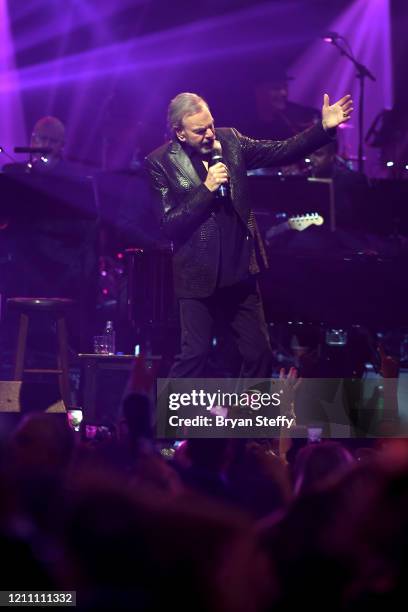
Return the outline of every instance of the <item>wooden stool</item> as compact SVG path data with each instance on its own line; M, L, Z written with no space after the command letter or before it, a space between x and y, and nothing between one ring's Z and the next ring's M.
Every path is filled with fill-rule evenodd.
M24 373L37 374L53 374L58 375L61 396L67 408L70 404L70 396L68 366L68 348L66 324L66 314L68 309L74 304L73 300L62 298L38 298L16 297L7 299L8 307L20 313L16 355L15 354L14 380L22 381ZM54 369L46 368L24 368L24 363L30 315L41 312L47 312L56 320L57 340L57 362L58 368Z

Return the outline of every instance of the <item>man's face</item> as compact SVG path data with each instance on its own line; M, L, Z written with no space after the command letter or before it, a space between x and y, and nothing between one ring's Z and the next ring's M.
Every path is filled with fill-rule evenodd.
M211 152L215 139L215 135L214 120L208 108L203 106L201 111L195 114L185 116L182 121L183 127L176 131L177 136L181 142L188 144L193 149L203 155L205 155Z
M50 123L41 125L37 126L34 129L31 140L31 145L35 147L40 147L50 149L50 153L46 156L50 158L60 158L64 144L64 139L58 126Z

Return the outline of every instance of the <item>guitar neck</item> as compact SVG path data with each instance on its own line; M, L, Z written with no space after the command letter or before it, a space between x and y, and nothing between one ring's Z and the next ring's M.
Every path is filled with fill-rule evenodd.
M313 225L317 226L321 226L324 222L324 218L316 213L308 214L291 218L284 222L272 227L267 231L266 235L266 239L268 240L272 239L281 234L289 230L293 230L301 232Z

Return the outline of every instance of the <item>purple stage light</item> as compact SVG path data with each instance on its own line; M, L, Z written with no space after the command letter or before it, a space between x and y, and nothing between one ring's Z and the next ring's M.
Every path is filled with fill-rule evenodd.
M177 88L198 87L203 95L208 95L218 114L217 103L222 107L224 92L217 86L218 72L211 69L225 62L232 73L223 72L222 79L234 79L243 90L250 87L245 69L256 60L284 63L283 58L296 56L310 38L318 39L317 20L321 23L322 33L332 34L331 30L341 31L337 20L328 25L338 8L325 8L317 12L309 9L307 0L294 0L290 2L254 4L227 14L223 13L174 27L176 7L168 7L170 29L158 31L154 22L144 30L139 10L148 0L72 0L62 8L59 0L27 0L26 10L13 8L15 44L19 52L19 71L0 81L0 92L10 94L20 91L24 97L30 125L42 114L58 115L67 124L67 151L78 159L102 162L112 154L103 152L116 140L124 149L117 152L119 165L123 162L139 136L137 122L144 126L158 125L158 117L164 116L163 106ZM298 80L293 83L294 98L306 104L316 91L322 94L326 82L320 76L332 68L325 65L325 54L340 61L332 48L320 40L317 58L304 70L304 80L313 82L314 88L312 95L306 90L298 96ZM361 11L352 10L347 23L347 12L340 17L346 30L352 28L353 20L360 19ZM129 118L122 116L120 102L134 100L135 112ZM242 99L240 112L250 113L253 108L244 108L251 95L249 91ZM347 73L334 84L347 88L350 79ZM166 22L166 14L156 16L158 22ZM134 21L125 20L128 13L133 16ZM315 77L313 62L318 70ZM240 103L232 101L238 109Z
M329 27L327 33L322 36L324 41L332 42L333 36L339 34L347 40L355 57L372 71L377 79L375 83L367 79L366 86L365 122L365 132L379 112L392 106L392 68L390 34L390 11L389 0L355 0ZM341 152L353 159L357 159L358 141L358 126L357 109L359 94L359 87L355 68L350 61L342 57L334 46L330 47L317 40L306 51L290 68L290 73L296 77L291 86L291 96L295 101L317 107L321 106L323 93L328 92L332 101L347 93L352 93L355 105L354 116L350 124L346 124L341 131ZM366 161L365 170L369 175L374 176L381 171L378 165L377 151L366 147Z
M146 4L147 0L122 0L118 3L93 3L88 0L78 0L64 6L62 11L60 0L53 3L48 1L48 11L43 17L40 24L36 28L24 27L17 27L15 35L15 48L17 53L28 51L37 45L41 45L58 37L64 37L81 28L89 27L93 37L95 33L100 35L100 44L108 40L110 31L107 26L109 22L120 10L124 10L130 5L134 8L138 3L142 6ZM19 19L15 19L18 26ZM44 0L41 1L44 6Z
M134 38L102 47L92 48L81 53L68 55L64 58L54 60L21 69L21 86L25 89L48 86L54 81L53 75L57 64L61 63L61 82L71 82L77 79L86 80L94 77L98 78L119 72L164 66L189 64L202 60L232 55L240 58L266 51L279 53L280 48L292 46L299 43L299 38L287 36L277 38L271 32L276 6L262 5L225 16L202 20L161 32ZM209 42L214 40L218 41L216 45ZM289 21L290 11L288 6L287 11Z
M131 40L121 41L108 45L98 45L76 54L66 50L67 37L61 36L60 49L55 50L52 61L35 64L35 48L29 56L30 65L19 70L18 77L19 88L27 99L37 98L43 100L40 112L59 116L67 125L67 151L74 151L77 158L97 157L103 168L108 168L108 153L103 153L107 148L111 149L112 131L114 139L118 139L118 131L106 110L106 103L114 94L117 82L123 83L128 80L130 97L133 87L138 86L142 92L138 120L143 123L150 123L153 108L159 105L160 96L166 99L176 76L195 64L200 72L207 62L225 58L241 63L242 58L279 52L280 48L290 46L298 42L296 37L271 36L271 28L277 8L263 5L228 15L220 16L173 28L166 31L140 36L135 35ZM122 135L122 148L115 153L117 167L127 163L128 152L137 140L137 127L132 123ZM84 112L96 89L101 90L101 98L94 106L91 119L84 130ZM68 92L72 102L61 112L61 102L62 92ZM3 86L9 91L18 86L10 81ZM32 41L38 26L26 35ZM60 15L61 20L72 14L64 10ZM80 134L81 138L74 144L72 135ZM285 16L290 19L290 9L284 7ZM95 152L89 153L96 142L99 149ZM78 26L75 19L72 23L73 30ZM95 28L99 28L99 22L95 22ZM216 39L217 45L209 44Z
M18 76L15 70L14 59L14 51L10 28L7 4L7 0L0 0L0 38L1 42L0 51L0 129L1 145L5 152L9 153L13 150L14 146L25 142L26 139L24 125L22 108L19 90ZM9 161L3 152L0 156L0 167Z

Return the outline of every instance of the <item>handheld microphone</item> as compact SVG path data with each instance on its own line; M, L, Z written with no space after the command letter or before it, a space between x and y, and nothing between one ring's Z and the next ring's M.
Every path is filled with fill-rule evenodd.
M222 148L221 143L217 140L215 140L213 146L211 153L211 165L214 165L219 162L224 163L222 152ZM227 184L221 184L217 191L217 196L224 198L228 197L229 189Z

